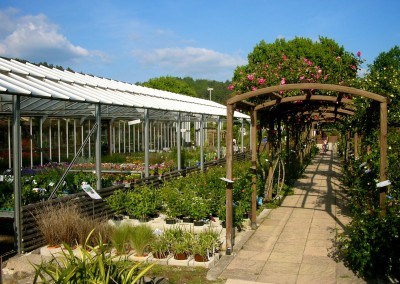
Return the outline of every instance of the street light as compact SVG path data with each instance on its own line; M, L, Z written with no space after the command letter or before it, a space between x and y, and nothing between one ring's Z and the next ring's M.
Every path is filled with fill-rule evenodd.
M210 99L209 99L211 102L211 93L213 90L213 88L207 88L207 89L210 93Z

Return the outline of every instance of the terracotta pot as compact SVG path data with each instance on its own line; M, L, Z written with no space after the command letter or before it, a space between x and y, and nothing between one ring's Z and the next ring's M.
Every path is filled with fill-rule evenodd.
M166 258L169 254L169 252L155 252L154 254L153 252L153 257L157 259L162 259Z
M186 260L188 258L188 254L186 253L175 253L174 255L174 259L179 260Z
M194 260L197 262L206 262L208 261L208 257L206 256L201 255L197 254L194 255Z

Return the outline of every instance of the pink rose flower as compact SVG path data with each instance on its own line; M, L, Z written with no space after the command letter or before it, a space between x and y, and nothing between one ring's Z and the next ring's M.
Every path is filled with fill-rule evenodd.
M361 52L359 50L357 53L358 58L359 57L361 56Z
M254 86L252 86L251 89L252 91L256 91L258 89Z
M234 88L234 86L233 85L229 85L228 88L229 90L233 90Z
M260 85L264 84L266 80L263 78L258 78L258 82Z
M247 77L247 79L251 81L254 80L254 75L252 74L248 74Z
M282 84L280 85L284 85L286 82L286 81L284 77L282 78L280 83Z

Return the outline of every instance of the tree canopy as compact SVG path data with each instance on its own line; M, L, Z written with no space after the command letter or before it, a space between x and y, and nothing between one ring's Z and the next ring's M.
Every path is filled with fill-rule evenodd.
M167 76L164 77L154 78L142 84L143 86L160 90L168 91L171 92L190 96L195 97L196 95L196 91L185 82L175 77Z
M281 85L292 83L326 83L346 85L350 85L352 80L357 79L357 73L362 62L361 57L361 51L356 55L347 51L341 46L333 40L321 36L317 42L307 38L297 37L292 40L278 39L273 43L268 43L261 41L248 56L248 64L246 65L237 67L234 73L232 84L229 89L233 90L238 94L254 90L268 86Z

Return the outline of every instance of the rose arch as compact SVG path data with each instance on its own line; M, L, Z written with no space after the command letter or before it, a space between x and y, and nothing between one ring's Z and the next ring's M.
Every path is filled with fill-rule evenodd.
M299 83L273 86L264 88L234 96L227 101L226 168L226 213L226 247L228 255L232 249L232 192L233 186L231 181L233 180L233 116L235 109L239 108L248 110L251 118L251 128L250 133L251 137L252 165L251 169L256 170L257 160L257 119L269 115L269 118L274 115L272 110L277 107L280 107L280 114L287 112L288 115L298 111L305 112L305 109L300 107L294 109L293 105L298 105L313 104L314 108L308 115L316 115L323 112L327 114L325 119L331 118L340 123L340 117L344 115L353 115L355 111L352 100L348 96L358 96L370 99L380 104L380 181L385 181L387 178L386 174L387 138L387 106L388 102L387 97L363 90L345 86L331 84L311 83ZM255 228L256 224L256 183L254 174L253 180L251 220L252 227ZM380 194L380 205L384 211L384 204L386 196L386 188L382 187ZM295 95L291 96L284 96L286 92L297 91Z

